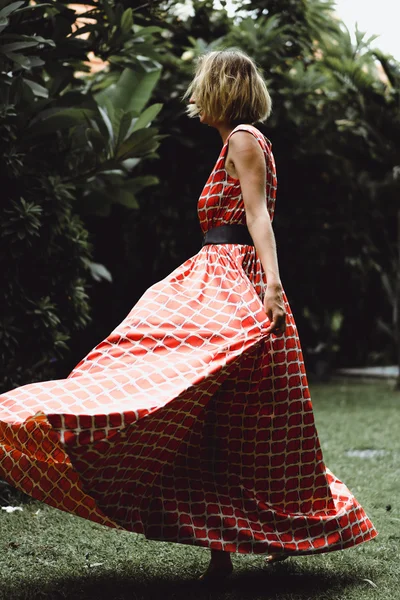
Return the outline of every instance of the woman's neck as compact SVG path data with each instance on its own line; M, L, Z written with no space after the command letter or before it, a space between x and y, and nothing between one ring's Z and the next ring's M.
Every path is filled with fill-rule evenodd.
M219 124L215 125L216 128L219 132L221 136L224 145L226 141L226 140L235 127L235 126L229 123L217 123Z

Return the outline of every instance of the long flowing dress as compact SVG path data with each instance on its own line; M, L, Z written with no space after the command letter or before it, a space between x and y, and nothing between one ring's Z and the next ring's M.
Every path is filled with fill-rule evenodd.
M104 525L141 533L150 539L184 543L239 553L285 552L291 554L317 553L347 548L373 538L377 534L371 522L348 488L325 467L316 430L298 333L286 296L287 329L280 337L265 332L269 323L262 302L267 277L253 247L246 244L207 245L161 281L150 287L119 326L78 364L67 379L28 384L0 396L0 476L17 488L50 505ZM246 222L240 182L228 175L225 166L229 135L198 201L198 214L202 231L221 225ZM241 129L256 137L264 153L267 167L266 196L269 215L273 218L277 183L271 144L254 126L239 125L230 135Z

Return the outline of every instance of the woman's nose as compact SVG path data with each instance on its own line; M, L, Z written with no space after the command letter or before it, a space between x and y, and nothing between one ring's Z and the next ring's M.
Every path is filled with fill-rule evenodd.
M193 95L192 95L189 100L189 103L195 104L195 99Z

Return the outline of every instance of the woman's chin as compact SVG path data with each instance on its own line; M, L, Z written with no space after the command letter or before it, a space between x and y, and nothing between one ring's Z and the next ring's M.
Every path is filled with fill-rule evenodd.
M200 123L205 124L211 126L212 126L212 124L207 118L207 116L201 113L200 112L199 117Z

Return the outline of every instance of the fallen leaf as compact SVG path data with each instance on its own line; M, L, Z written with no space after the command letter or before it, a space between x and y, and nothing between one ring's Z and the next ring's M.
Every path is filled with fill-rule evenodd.
M372 587L377 588L379 587L374 583L374 582L369 579L361 579L364 581L370 584Z

